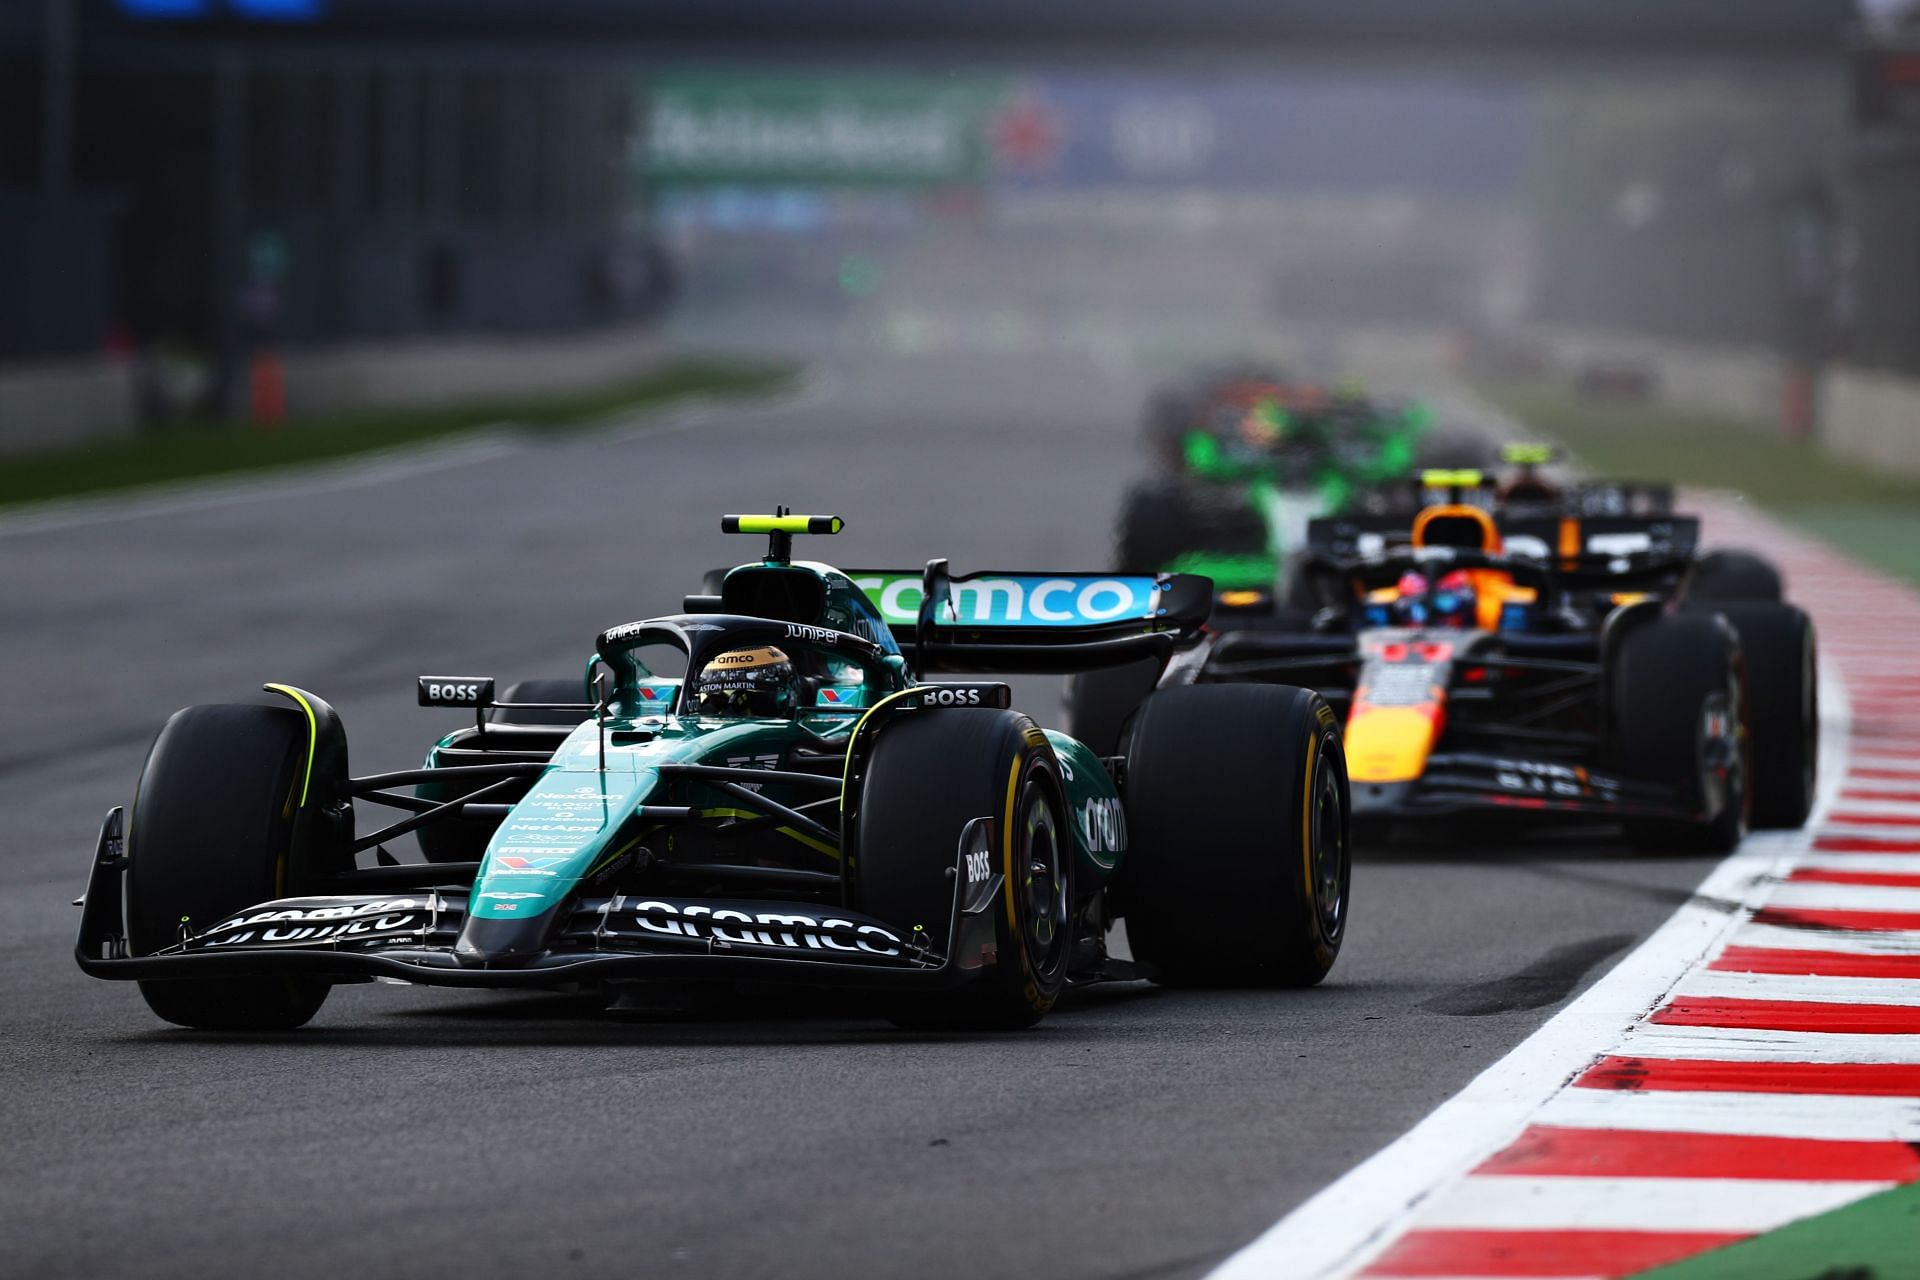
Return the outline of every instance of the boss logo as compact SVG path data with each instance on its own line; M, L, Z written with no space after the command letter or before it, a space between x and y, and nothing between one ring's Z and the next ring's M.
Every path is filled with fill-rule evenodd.
M488 677L429 676L418 678L418 705L426 706L478 707L492 704L494 695L494 680Z
M919 706L924 708L941 707L1008 707L1011 702L1010 687L999 683L981 683L929 686L922 689Z
M981 883L987 880L991 874L991 854L987 851L971 851L964 856L967 874L967 881L969 885Z

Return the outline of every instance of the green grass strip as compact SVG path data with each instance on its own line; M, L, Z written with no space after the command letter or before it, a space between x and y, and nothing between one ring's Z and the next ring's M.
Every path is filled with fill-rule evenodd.
M1682 1261L1639 1273L1636 1280L1913 1280L1920 1275L1920 1184L1911 1184L1877 1194L1841 1208L1788 1225L1746 1241L1710 1251Z
M296 420L277 428L224 424L179 424L156 428L134 439L96 442L70 448L0 458L0 506L227 474L289 467L425 441L497 424L536 430L562 430L589 425L698 394L744 395L770 392L790 384L795 370L776 365L684 360L636 378L575 393L480 400L440 407L360 412Z
M1645 405L1578 401L1563 389L1543 384L1498 384L1477 387L1481 395L1529 428L1565 445L1586 468L1599 475L1646 480L1671 480L1684 485L1734 490L1863 562L1920 583L1920 481L1826 454L1816 444L1786 439L1777 428L1716 415Z

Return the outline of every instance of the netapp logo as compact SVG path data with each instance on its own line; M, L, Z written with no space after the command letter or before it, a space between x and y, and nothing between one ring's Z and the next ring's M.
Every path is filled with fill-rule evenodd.
M639 929L661 935L711 940L723 943L865 953L882 956L900 956L904 945L896 935L878 925L859 923L846 919L774 912L751 913L735 909L649 900L632 904L626 909Z

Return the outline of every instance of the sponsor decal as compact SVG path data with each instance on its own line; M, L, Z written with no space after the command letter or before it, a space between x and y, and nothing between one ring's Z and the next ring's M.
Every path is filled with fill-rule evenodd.
M1420 662L1374 664L1368 671L1366 681L1367 691L1365 700L1368 706L1387 707L1422 706L1435 700L1433 692L1438 672L1434 665Z
M1154 578L1142 576L1088 576L1002 575L953 582L946 607L940 611L940 622L958 625L1084 626L1126 619L1148 619L1158 613L1160 587ZM924 595L920 575L867 575L853 580L876 603L885 621L894 626L914 624Z
M612 628L603 633L603 639L607 641L618 642L634 638L648 630L648 624L644 622L633 622Z
M533 875L555 877L559 872L548 869L564 862L565 858L556 856L534 857L496 855L493 860L492 873L502 875Z
M923 689L920 702L923 707L976 706L982 705L981 690L976 687L944 687Z
M830 643L838 640L843 634L832 629L800 624L788 623L786 629L786 637L816 642Z
M1595 785L1604 790L1618 790L1613 780L1595 778L1583 768L1545 762L1498 760L1493 763L1496 785L1510 791L1571 797L1592 796Z
M421 933L430 927L431 917L424 900L404 898L313 907L292 907L247 913L216 924L204 935L206 947L303 942L322 942L395 933Z
M857 952L880 956L902 956L905 945L897 935L878 925L835 917L783 912L757 912L646 899L626 906L622 913L636 928L648 933L742 945L773 946L794 949Z
M418 678L418 704L422 706L442 706L471 707L493 702L494 680L486 677L424 676Z
M1124 851L1127 840L1124 812L1120 800L1109 797L1089 800L1081 806L1079 813L1085 843L1089 852L1098 853L1102 852L1115 853Z
M513 901L544 898L542 894L536 892L518 891L488 891L479 895L481 899L503 901Z
M863 689L858 686L837 687L829 686L820 689L817 696L817 705L857 709L863 705Z
M985 881L991 876L991 851L967 851L965 858L968 885L974 885Z

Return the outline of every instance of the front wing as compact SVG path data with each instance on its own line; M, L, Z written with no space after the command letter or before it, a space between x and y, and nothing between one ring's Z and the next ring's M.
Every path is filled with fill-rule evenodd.
M284 899L258 904L150 954L131 956L121 907L126 860L121 841L121 810L113 810L103 827L88 883L75 958L84 972L99 978L158 980L298 975L340 981L390 980L462 988L556 987L605 981L742 979L828 986L939 988L966 982L995 958L996 934L989 908L1001 896L1004 876L996 872L970 881L965 851L972 828L963 836L953 872L955 891L951 918L939 937L919 928L907 931L856 912L814 903L620 895L584 898L556 909L568 912L545 951L507 964L464 958L458 940L467 915L468 890L452 888Z
M1618 820L1632 818L1696 818L1695 806L1681 788L1607 774L1578 766L1475 753L1439 753L1428 758L1423 776L1410 782L1353 782L1352 809L1356 817L1397 818L1481 810Z

